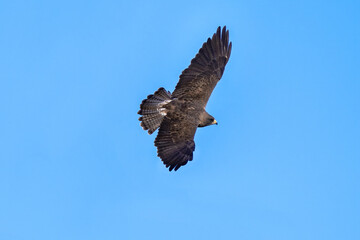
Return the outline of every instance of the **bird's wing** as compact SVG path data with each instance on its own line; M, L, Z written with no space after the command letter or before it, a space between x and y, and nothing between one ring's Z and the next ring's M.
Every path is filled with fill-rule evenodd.
M172 95L173 98L184 99L188 99L194 101L198 101L198 103L205 107L213 90L223 74L226 65L229 59L231 53L232 43L229 43L229 32L224 26L221 32L221 27L218 27L217 31L212 38L208 38L207 42L205 42L197 54L192 60L188 68L183 71L181 75L178 83Z
M159 132L155 140L155 145L158 150L158 155L162 160L166 167L169 167L169 171L174 169L175 171L182 166L193 159L193 152L195 149L194 136L197 128L197 124L188 114L178 112L173 114L168 114L164 119L160 127Z

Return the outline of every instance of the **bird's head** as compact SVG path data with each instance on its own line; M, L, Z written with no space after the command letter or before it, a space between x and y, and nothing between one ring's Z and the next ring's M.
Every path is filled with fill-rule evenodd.
M212 116L206 112L203 113L205 114L201 114L200 117L200 122L198 126L199 127L203 127L213 125L215 124L218 125L218 123L213 116Z

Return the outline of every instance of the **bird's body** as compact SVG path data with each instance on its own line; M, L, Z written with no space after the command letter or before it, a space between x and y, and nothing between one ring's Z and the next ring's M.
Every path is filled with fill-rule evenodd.
M143 116L138 119L141 121L141 126L151 134L160 126L158 135L155 140L155 145L158 150L158 155L170 171L177 169L193 159L193 152L195 149L194 136L197 128L217 124L216 119L206 112L205 107L214 88L224 72L225 66L229 59L232 45L229 41L229 34L225 27L221 30L220 26L212 37L205 42L197 55L191 62L190 66L181 73L180 79L173 93L172 94L163 88L158 89L153 95L149 95L141 104L139 114Z

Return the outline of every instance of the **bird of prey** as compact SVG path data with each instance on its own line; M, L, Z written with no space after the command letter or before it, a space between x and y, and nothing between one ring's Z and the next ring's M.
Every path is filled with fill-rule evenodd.
M174 91L171 93L163 88L159 88L155 93L150 95L142 101L138 114L143 115L138 119L141 121L140 125L151 134L159 127L158 135L155 140L158 155L169 170L177 170L182 166L193 159L193 152L195 149L194 136L197 128L217 124L215 118L206 112L205 108L212 92L218 82L221 78L231 53L232 43L229 43L229 32L224 25L224 28L218 27L216 33L204 43L195 57L193 58L189 67L182 72Z

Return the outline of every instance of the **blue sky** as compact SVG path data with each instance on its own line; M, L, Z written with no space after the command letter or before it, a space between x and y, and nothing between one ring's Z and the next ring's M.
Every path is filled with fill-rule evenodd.
M0 240L34 239L277 239L360 239L360 30L359 1L67 1L15 1L0 3L0 220ZM149 136L139 125L137 112L142 99L162 86L172 92L182 70L187 67L204 41L215 32L219 25L229 27L233 50L223 77L210 99L206 110L218 119L219 125L197 130L194 160L178 171L169 173L157 156L153 141L156 134Z

